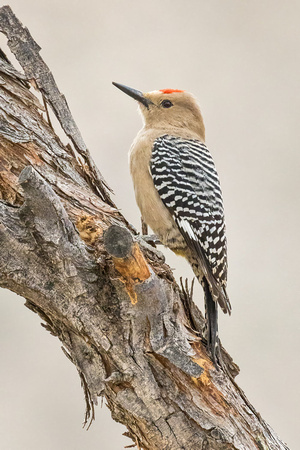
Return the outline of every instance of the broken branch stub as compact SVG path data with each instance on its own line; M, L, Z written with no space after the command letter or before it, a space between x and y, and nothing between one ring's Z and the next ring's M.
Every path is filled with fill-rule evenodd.
M125 228L117 225L113 225L107 229L104 234L104 245L107 251L112 257L115 268L122 276L129 296L134 305L137 301L137 295L134 288L136 283L141 283L148 279L151 275L150 270L137 242L134 242L133 238L129 231Z

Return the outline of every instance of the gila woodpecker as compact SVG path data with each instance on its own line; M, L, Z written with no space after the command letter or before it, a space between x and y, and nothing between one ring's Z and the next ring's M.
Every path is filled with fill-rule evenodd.
M226 292L227 276L227 250L222 195L219 180L212 157L205 144L205 129L200 109L194 96L182 90L166 89L144 93L117 83L113 83L116 87L137 100L144 120L144 125L135 139L130 150L130 169L133 180L136 199L143 219L157 235L162 243L176 253L183 256L187 259L204 290L206 321L205 333L208 349L215 364L220 361L220 353L218 333L218 303L225 314L231 312L231 306Z

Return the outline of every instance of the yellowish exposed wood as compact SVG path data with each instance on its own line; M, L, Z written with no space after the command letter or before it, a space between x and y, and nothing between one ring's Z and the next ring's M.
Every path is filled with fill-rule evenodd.
M114 257L112 258L116 269L122 276L122 282L124 282L127 292L131 300L131 304L136 304L138 300L134 287L138 283L142 283L150 277L150 271L147 263L137 243L134 243L131 249L131 252L129 256L124 258L118 258Z

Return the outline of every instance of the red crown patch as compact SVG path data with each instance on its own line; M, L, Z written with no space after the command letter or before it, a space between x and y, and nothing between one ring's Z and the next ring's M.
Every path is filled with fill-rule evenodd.
M181 93L185 91L182 90L174 89L163 89L159 91L165 94L177 93L178 92L180 93L181 91Z

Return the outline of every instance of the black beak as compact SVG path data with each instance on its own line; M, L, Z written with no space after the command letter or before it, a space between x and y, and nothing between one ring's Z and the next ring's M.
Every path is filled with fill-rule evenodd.
M147 99L142 92L126 86L115 82L112 82L112 84L125 93L141 103L146 107L149 108L149 105L152 104L151 100Z

